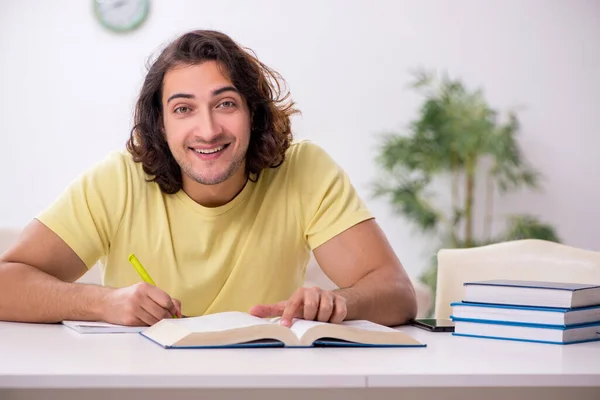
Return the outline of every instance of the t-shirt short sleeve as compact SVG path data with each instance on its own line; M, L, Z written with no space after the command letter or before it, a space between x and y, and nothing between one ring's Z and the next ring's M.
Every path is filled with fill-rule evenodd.
M300 203L300 216L306 240L310 248L314 249L340 233L357 224L373 217L360 197L344 170L319 146L309 141L303 141L294 145L298 146L293 153L293 166L290 180L296 187L297 198Z
M60 237L82 260L89 269L100 259L107 254L112 238L117 230L125 208L125 202L127 197L128 177L125 155L119 152L113 152L100 162L76 178L58 197L51 205L38 214L36 218Z

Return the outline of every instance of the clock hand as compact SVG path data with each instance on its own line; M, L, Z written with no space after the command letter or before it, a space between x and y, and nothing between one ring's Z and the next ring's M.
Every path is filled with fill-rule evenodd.
M126 1L122 0L118 1L115 1L117 2L113 3L112 7L113 9L118 8L124 5L125 5Z
M118 8L126 4L126 1L124 0L96 0L98 3L104 5L109 6L110 9L117 8Z

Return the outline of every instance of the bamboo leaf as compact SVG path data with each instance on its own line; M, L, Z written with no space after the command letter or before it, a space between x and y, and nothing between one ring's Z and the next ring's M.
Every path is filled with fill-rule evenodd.
M514 215L509 217L508 226L505 233L501 236L500 240L510 240L533 239L537 239L555 242L561 242L555 230L551 225L541 222L537 217L529 215Z
M423 231L428 232L436 230L440 221L440 212L431 205L423 195L423 191L428 183L428 179L407 180L400 184L394 185L383 183L375 184L374 194L379 197L384 196L388 198L395 211L405 217Z

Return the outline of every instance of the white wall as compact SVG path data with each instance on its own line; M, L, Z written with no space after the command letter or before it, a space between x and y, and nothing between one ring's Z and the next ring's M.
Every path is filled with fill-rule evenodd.
M532 211L557 227L565 243L600 251L600 132L596 118L600 109L600 3L593 0L477 1L321 1L193 1L153 0L151 17L138 32L118 36L102 29L93 16L90 1L4 0L0 6L0 226L22 227L81 171L103 157L110 150L122 147L129 133L133 103L143 77L145 60L162 44L188 29L211 28L221 30L255 51L262 60L283 73L304 116L294 119L294 129L299 138L309 138L324 146L347 171L375 214L409 272L415 276L424 266L433 247L431 240L414 234L413 230L392 214L386 202L369 198L369 185L376 174L374 163L374 134L403 126L413 117L419 98L405 89L409 70L418 66L446 69L454 76L464 77L470 86L484 86L489 101L501 110L519 104L526 105L521 140L529 159L546 176L544 194L513 195L499 204L499 212Z

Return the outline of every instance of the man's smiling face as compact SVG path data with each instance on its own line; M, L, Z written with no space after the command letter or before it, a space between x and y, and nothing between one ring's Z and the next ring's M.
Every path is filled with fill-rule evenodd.
M214 185L222 183L239 174L245 174L245 160L250 138L251 126L250 112L246 102L228 77L223 74L226 70L215 61L207 61L200 64L178 66L169 70L164 76L162 94L163 120L166 139L171 152L181 168L184 186L191 181L206 185Z

